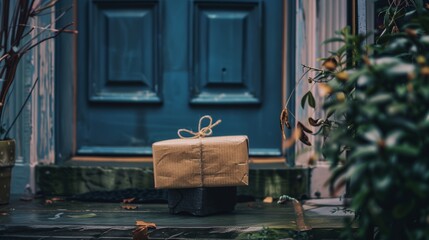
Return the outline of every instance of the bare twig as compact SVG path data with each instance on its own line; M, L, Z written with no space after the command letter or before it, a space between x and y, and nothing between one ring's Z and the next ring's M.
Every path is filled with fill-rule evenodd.
M51 22L43 27L29 25L30 18L43 14L49 9L53 9L58 0L40 1L42 0L16 0L15 2L8 0L1 0L0 8L0 64L0 77L3 81L0 92L0 124L2 121L2 117L4 113L5 107L9 100L16 74L18 65L23 56L35 47L46 41L55 37L64 32L76 33L76 30L66 29L74 24L71 23L59 29L52 28L53 24L63 17L67 11L71 9L70 7L63 11ZM33 85L28 96L3 137L6 137L22 112L32 93L39 79L37 79ZM40 30L35 33L35 29ZM32 37L28 37L31 33ZM51 14L55 11L50 11Z
M39 78L37 78L33 84L31 89L24 102L21 106L20 110L19 111L16 115L14 119L7 130L6 131L4 135L6 139L9 133L11 129L14 125L21 114L26 104L31 96L34 89L39 80Z

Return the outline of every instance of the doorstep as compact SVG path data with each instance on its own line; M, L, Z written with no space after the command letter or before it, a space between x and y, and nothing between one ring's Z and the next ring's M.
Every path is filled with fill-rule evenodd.
M60 195L67 196L96 191L110 191L124 189L154 189L153 172L153 168L149 165L138 167L102 166L84 166L62 165L38 165L36 168L36 182L38 189L45 195ZM267 196L278 197L285 194L298 199L304 199L310 197L310 188L311 168L289 167L265 164L258 164L249 170L249 186L242 187L238 187L238 195L249 195L261 199Z
M134 204L136 209L128 210L124 209L121 203L99 203L55 200L47 203L45 199L36 199L28 202L20 200L18 196L13 196L9 205L0 206L0 239L7 239L132 239L132 232L135 228L135 221L140 220L156 223L157 229L149 231L149 239L255 239L259 238L268 239L277 239L290 237L301 240L300 236L309 236L313 239L336 239L342 228L344 219L351 218L351 214L339 211L333 213L331 212L341 206L341 202L336 199L332 199L331 204L324 204L318 205L317 201L310 201L303 204L304 214L300 220L292 203L281 205L274 203L250 202L237 204L233 212L226 214L220 214L203 217L197 217L189 215L170 215L167 204ZM299 222L304 222L311 230L301 231Z

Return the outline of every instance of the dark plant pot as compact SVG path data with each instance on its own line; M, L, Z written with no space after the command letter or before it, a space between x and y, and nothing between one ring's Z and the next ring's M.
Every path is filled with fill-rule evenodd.
M15 163L15 140L1 140L0 143L0 204L8 204L10 196L10 190L11 176L12 168Z

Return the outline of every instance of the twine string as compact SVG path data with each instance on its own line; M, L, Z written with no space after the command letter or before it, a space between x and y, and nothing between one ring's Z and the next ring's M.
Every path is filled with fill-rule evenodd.
M217 120L214 124L212 117L208 115L204 115L206 116L201 117L199 121L198 128L198 132L193 132L192 130L184 129L179 129L177 133L178 135L181 139L190 138L199 138L208 136L212 135L213 131L212 128L216 126L221 123L221 120ZM209 124L207 126L203 127L202 128L202 124L204 119L208 119L209 120ZM186 133L190 135L189 137L182 135L182 133Z

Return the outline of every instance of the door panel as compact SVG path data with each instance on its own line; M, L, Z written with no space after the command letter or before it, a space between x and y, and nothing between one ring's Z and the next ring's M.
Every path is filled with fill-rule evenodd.
M198 104L254 104L260 103L261 76L260 72L261 64L261 25L262 19L260 8L262 8L262 4L255 2L230 3L230 2L221 3L211 2L195 2L193 5L193 17L192 27L194 27L192 34L194 48L193 73L194 73L191 103Z
M78 2L78 22L90 24L79 24L78 49L77 125L76 138L77 155L150 155L152 142L177 137L177 129L182 128L197 130L198 118L209 113L215 119L222 119L222 123L214 129L214 135L248 135L250 140L250 154L256 156L281 156L281 136L278 129L278 114L282 101L281 93L283 14L282 0L193 1L189 0L165 0L155 1L133 0L94 0Z
M158 91L160 83L158 47L157 37L159 33L159 4L155 2L146 2L138 1L132 2L110 1L91 1L89 7L89 23L88 27L89 61L89 100L97 102L160 102L161 98Z

